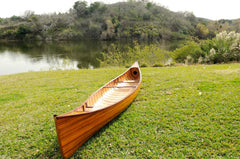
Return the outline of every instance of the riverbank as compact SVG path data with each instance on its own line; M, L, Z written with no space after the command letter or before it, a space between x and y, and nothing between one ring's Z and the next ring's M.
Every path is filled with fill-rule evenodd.
M208 65L150 68L142 68L143 80L142 86L139 94L135 100L128 109L102 129L76 152L74 156L78 158L157 158L161 157L166 158L196 158L239 157L240 129L239 113L240 111L239 99L240 89L240 64L227 64L223 65ZM0 76L0 83L1 135L1 158L60 158L60 154L58 146L53 117L52 114L59 114L70 111L81 104L88 96L104 84L124 71L126 68L113 68L109 69L104 69L60 71L33 72Z

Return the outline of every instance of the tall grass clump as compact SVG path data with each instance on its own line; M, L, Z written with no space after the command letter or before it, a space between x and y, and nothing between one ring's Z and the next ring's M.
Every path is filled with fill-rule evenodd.
M155 44L151 44L146 46L142 46L138 43L137 42L133 42L133 47L128 47L128 49L126 50L120 50L116 45L112 44L109 50L105 52L102 52L102 58L98 60L100 61L101 67L112 66L125 66L130 65L134 62L137 61L141 64L140 65L144 64L144 66L151 66L156 63L165 63L171 57L169 52L161 49Z
M218 34L217 34L215 39L213 39L213 44L214 44L210 51L208 53L206 57L206 62L213 63L217 63L235 61L240 61L240 33L235 33L237 32L232 31L228 33L225 31L222 32Z

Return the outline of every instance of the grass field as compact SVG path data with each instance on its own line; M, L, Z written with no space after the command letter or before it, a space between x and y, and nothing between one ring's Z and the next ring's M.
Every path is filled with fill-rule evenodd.
M153 68L142 68L143 81L141 89L139 94L129 108L103 128L77 151L73 157L78 158L240 158L240 64L225 64L223 65L210 65ZM111 69L103 69L68 71L31 72L13 75L0 76L0 108L1 112L0 121L0 158L61 158L59 150L53 117L54 114L59 114L67 112L80 105L84 100L101 86L124 71L126 68L113 68Z

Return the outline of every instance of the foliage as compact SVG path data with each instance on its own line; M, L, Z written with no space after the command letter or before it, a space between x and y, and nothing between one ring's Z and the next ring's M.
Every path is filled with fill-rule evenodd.
M154 5L150 2L147 2L146 8L149 9Z
M208 37L209 30L208 29L205 25L199 23L196 27L196 36L201 39L206 39L204 38Z
M95 12L100 6L100 2L95 2L91 4L90 3L89 12L91 13Z
M21 21L23 19L19 16L15 16L15 15L9 18L11 19L9 20L14 21Z
M164 65L160 63L157 63L153 64L153 67L163 67Z
M240 154L239 150L240 136L239 106L240 82L240 64L226 64L224 65L206 65L183 67L141 68L143 80L140 92L129 108L104 127L95 135L82 146L79 149L72 158L239 158ZM1 112L0 125L1 158L61 158L54 122L53 114L61 114L73 110L97 89L110 80L126 70L125 68L114 68L110 69L102 69L66 71L31 72L4 76L0 76L0 108Z
M28 10L27 9L24 13L23 18L28 19L32 18L31 17L35 15L34 11Z
M87 31L88 34L84 35L87 37L95 39L99 39L101 35L101 26L94 23L90 22L89 27Z
M16 38L22 40L27 36L27 34L31 32L30 28L29 27L24 25L20 25L18 29L16 34Z
M76 1L73 6L74 11L75 10L78 17L83 17L87 15L88 13L87 6L87 2L85 1Z
M151 44L146 46L142 46L138 43L136 41L132 44L135 46L131 47L127 47L129 48L126 50L119 50L119 49L116 45L112 44L112 47L106 52L102 52L102 59L100 59L101 65L102 66L122 66L129 65L136 61L139 61L140 65L144 64L148 65L152 65L156 63L165 63L170 57L170 53L167 51L161 49L155 44Z
M177 64L175 62L171 62L170 65L171 66L175 66Z
M36 40L79 40L92 39L109 40L116 39L139 40L157 40L164 39L168 40L183 39L188 36L195 34L195 28L197 23L203 22L192 14L185 14L173 12L157 4L146 1L136 1L120 2L113 4L106 4L99 2L94 2L89 5L86 1L76 1L71 9L66 13L37 15L32 11L26 11L22 17L18 16L15 16L1 20L0 27L0 32L1 32L13 29L17 29L22 25L28 26L31 30L31 32L27 33L27 37L31 37L30 39L25 37L17 38L18 36L14 35L15 38L23 40L33 40L36 36ZM71 27L70 36L66 37L63 32L69 31ZM0 39L9 39L8 36L1 36ZM109 29L113 24L114 32ZM108 23L111 21L112 24Z
M10 29L6 30L2 31L4 32L0 32L0 38L4 39L7 38L10 40L16 39L16 35L17 31L16 29Z
M193 64L194 62L194 58L193 58L189 55L188 55L185 60L185 64L190 65L188 64Z
M112 4L105 4L101 2L94 2L90 4L85 1L79 1L75 2L68 12L37 15L32 11L28 10L24 12L23 16L13 16L9 18L4 18L0 20L0 33L1 31L0 39L12 40L13 39L18 40L16 34L9 37L2 33L10 30L17 30L22 25L28 26L31 30L27 36L29 38L22 38L21 40L83 40L89 39L106 40L120 39L127 40L143 40L148 41L163 40L178 40L187 38L191 36L195 36L201 39L213 38L215 34L224 30L240 32L240 19L232 20L223 20L213 21L206 19L198 18L191 12L173 12L158 4L148 1L134 1L120 2ZM63 32L70 28L72 28L71 33L75 36L69 36L65 39L62 36ZM114 32L110 28L113 24ZM108 23L111 21L112 24Z
M219 33L223 31L227 31L228 32L233 31L240 32L240 19L231 20L225 19L221 19L216 21L209 21L211 22L207 23L207 27L208 27L210 32Z
M81 39L83 35L82 34L81 32L77 32L75 31L71 28L67 28L67 29L62 30L62 32L60 33L58 38L61 40L77 40Z
M139 66L142 67L148 67L148 65L149 64L143 63Z
M194 41L188 41L183 47L179 48L178 48L174 51L173 52L172 57L173 57L175 61L180 62L185 62L185 59L189 58L190 61L190 57L194 59L194 61L192 61L192 63L197 62L197 59L202 56L203 56L203 51L201 49L200 45Z
M222 32L216 35L216 39L214 39L214 45L212 49L210 50L210 54L208 54L208 56L211 60L210 62L216 63L234 61L240 61L240 33L230 32L228 33L225 31Z
M192 41L187 42L187 44L180 48L177 48L173 53L173 57L177 62L196 63L220 63L224 62L224 63L232 61L240 61L240 33L231 32L227 33L226 31L223 31L216 35L216 37L211 40L206 40L202 41L199 43Z

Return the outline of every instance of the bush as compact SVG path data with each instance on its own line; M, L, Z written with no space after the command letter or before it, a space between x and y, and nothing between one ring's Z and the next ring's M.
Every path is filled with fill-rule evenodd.
M193 41L189 41L188 43L187 41L187 44L180 48L176 49L173 53L173 59L178 62L185 62L185 61L189 55L190 57L191 55L192 60L193 58L193 63L197 62L199 58L199 57L204 56L204 52L201 49L200 45Z
M194 62L194 60L189 54L185 60L185 64L188 65L195 63Z
M23 40L26 36L27 34L31 32L30 28L29 27L24 25L20 25L18 28L16 35L16 38L19 39Z
M216 38L211 39L213 40L208 40L202 41L199 44L193 41L191 41L187 42L187 44L180 48L176 49L173 53L172 57L178 62L185 62L186 64L199 63L218 63L234 61L240 61L240 33L231 32L227 33L228 32L224 31L216 35Z
M171 62L170 65L171 66L175 66L177 64L175 62Z
M139 66L141 67L147 67L149 66L145 63L144 63Z
M101 32L102 34L102 29L100 24L97 24L90 22L90 24L86 35L84 36L96 39L100 38Z
M152 67L163 67L163 64L159 63L155 63Z
M213 39L214 45L213 47L209 53L210 58L211 62L216 63L226 62L233 61L240 61L240 33L235 33L234 31L227 33L226 31L220 32L222 33L217 34L215 39Z
M59 39L62 40L78 40L82 38L83 37L81 32L73 30L72 28L67 28L69 29L64 29L59 35Z
M198 60L199 65L200 64L203 64L204 63L204 59L201 55Z
M102 59L100 60L101 66L109 66L107 65L116 66L122 66L131 65L133 62L138 61L139 61L141 67L144 66L150 66L157 63L159 61L164 63L166 61L170 58L170 53L167 51L161 50L158 46L153 44L154 45L144 46L145 47L140 46L137 42L134 42L133 47L129 47L128 49L124 51L119 49L116 45L111 45L111 47L107 52L103 52L102 55ZM162 66L157 66L156 64L156 67L162 67L163 65L161 64Z
M1 34L0 32L0 38L2 39L6 39L4 38L8 39L13 40L15 39L17 30L13 29L9 29L5 30L3 31L4 30L0 30Z

